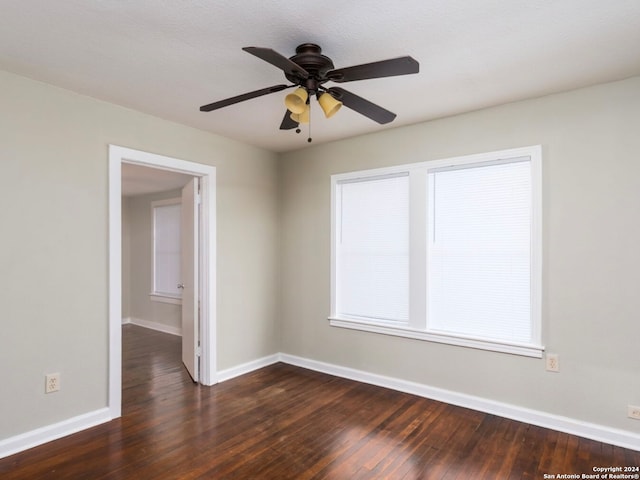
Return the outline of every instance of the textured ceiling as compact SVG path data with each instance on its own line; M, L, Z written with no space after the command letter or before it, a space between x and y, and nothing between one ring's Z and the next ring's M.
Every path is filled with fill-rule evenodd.
M338 68L411 54L420 63L421 72L417 75L352 82L341 86L398 114L395 121L384 127L345 108L328 121L316 107L312 112L312 138L318 143L432 119L489 106L640 74L640 1L636 0L467 0L347 1L325 0L321 2L198 0L182 2L164 0L100 1L0 0L0 68L120 105L278 152L307 147L306 135L277 129L284 113L283 98L287 92L276 93L209 113L198 112L200 105L287 81L277 68L241 50L245 46L269 47L288 57L299 43L317 42Z

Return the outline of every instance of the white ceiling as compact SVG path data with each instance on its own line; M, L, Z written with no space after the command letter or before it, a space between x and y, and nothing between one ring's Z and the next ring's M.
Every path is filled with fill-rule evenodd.
M411 54L420 64L420 74L354 82L340 85L398 114L395 121L384 127L345 108L327 121L317 107L312 113L312 138L318 143L432 119L512 101L628 77L640 74L640 0L409 0L392 2L387 0L298 2L282 0L194 0L187 2L149 0L123 1L49 0L0 0L0 68L74 91L281 153L307 146L305 133L278 130L284 112L283 91L208 113L198 111L200 105L288 81L277 68L241 50L245 46L269 47L288 57L294 54L296 46L307 41L319 44L338 68Z

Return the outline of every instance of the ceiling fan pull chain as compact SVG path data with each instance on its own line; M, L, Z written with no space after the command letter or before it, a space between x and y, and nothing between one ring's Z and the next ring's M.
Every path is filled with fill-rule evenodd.
M308 143L310 143L312 142L311 133L311 102L309 102L309 113L308 132Z

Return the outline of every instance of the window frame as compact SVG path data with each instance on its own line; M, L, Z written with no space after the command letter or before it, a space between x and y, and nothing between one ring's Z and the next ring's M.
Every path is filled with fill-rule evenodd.
M541 342L542 335L541 320L542 285L542 146L530 146L381 168L336 174L331 176L331 227L330 314L328 318L331 326L353 329L382 334L531 357L541 358L544 347ZM429 206L428 175L430 171L450 167L467 166L520 159L528 156L531 172L531 247L530 265L531 277L531 342L524 343L474 337L460 334L430 331L427 317L428 271L428 216ZM337 255L337 185L347 181L361 181L405 173L409 175L409 319L407 323L380 321L375 319L351 318L337 314L337 273L336 269Z
M156 200L151 202L151 291L149 295L150 300L156 302L178 305L182 305L182 299L180 294L176 295L172 295L166 292L159 292L156 287L156 208L165 206L178 205L182 205L182 198L180 197L171 198L162 200ZM178 224L178 229L180 229L182 225Z

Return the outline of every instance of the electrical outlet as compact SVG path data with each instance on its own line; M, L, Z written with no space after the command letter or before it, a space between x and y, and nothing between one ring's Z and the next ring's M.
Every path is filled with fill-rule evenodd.
M556 354L547 353L546 356L546 370L550 372L559 372L559 356L560 355Z
M633 419L640 420L640 406L628 405L628 417Z
M45 394L56 392L60 390L60 373L54 373L45 375Z

